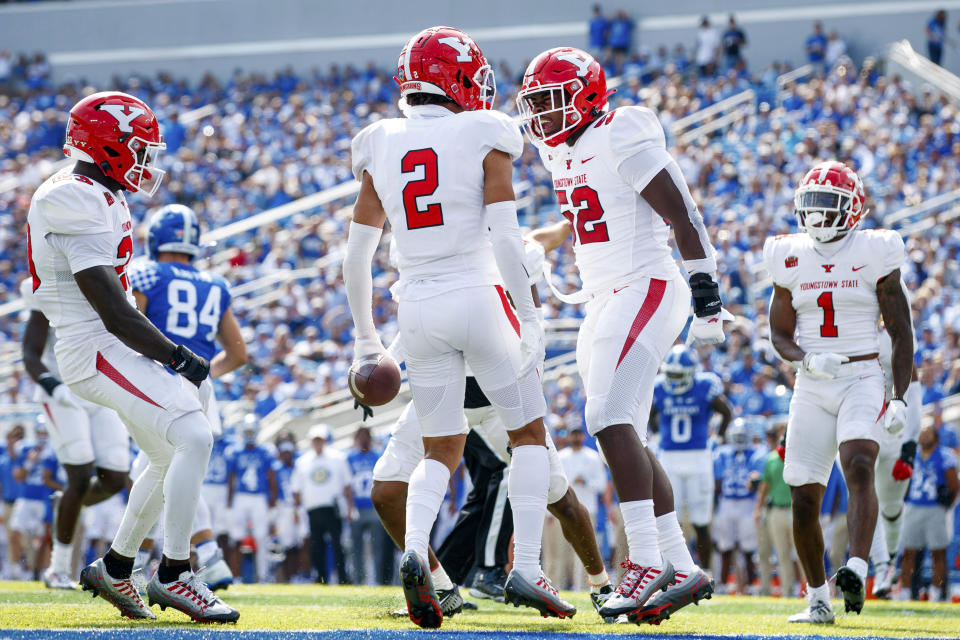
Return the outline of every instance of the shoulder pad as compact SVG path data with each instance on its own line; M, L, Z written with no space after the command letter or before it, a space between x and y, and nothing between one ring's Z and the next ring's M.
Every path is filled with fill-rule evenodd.
M108 203L104 194L110 195L108 191L87 178L70 174L57 175L49 188L36 194L34 203L49 232L67 235L82 235L109 232L113 230L108 209ZM74 179L63 179L66 176Z
M665 148L665 135L661 124L654 112L645 107L633 106L619 108L609 114L604 120L604 128L609 128L610 147L617 164L633 156L642 151L652 148ZM605 125L608 120L610 125Z

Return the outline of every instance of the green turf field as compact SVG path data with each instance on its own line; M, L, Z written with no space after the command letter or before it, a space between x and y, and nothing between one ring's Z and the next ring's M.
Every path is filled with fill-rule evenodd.
M960 605L868 601L864 616L842 615L842 602L833 602L839 614L835 625L820 627L787 625L784 618L804 607L802 600L723 596L687 608L659 626L606 625L595 615L585 594L566 594L580 611L572 620L541 619L535 611L479 601L480 611L469 611L443 622L444 631L516 631L608 633L754 634L818 634L834 636L889 637L960 637ZM350 587L303 585L240 585L223 592L224 599L241 610L240 624L229 628L266 630L415 629L408 620L390 617L389 612L404 605L401 593L397 587ZM162 613L155 607L156 622L128 621L102 599L92 599L89 593L45 590L40 583L0 583L0 629L96 629L156 626L193 625L181 614L170 609Z

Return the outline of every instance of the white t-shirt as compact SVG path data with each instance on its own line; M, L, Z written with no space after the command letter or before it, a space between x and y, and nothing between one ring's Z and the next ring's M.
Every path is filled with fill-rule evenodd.
M835 246L818 245L806 232L768 238L763 249L764 260L775 284L790 290L797 317L797 343L805 352L832 352L847 356L862 355L879 352L878 332L879 308L876 292L877 282L902 266L906 255L903 240L897 232L888 230L853 230ZM823 248L834 252L827 256Z
M574 250L584 291L591 293L627 284L640 276L670 279L679 274L668 240L670 235L669 226L639 193L672 159L665 146L664 132L657 117L649 108L629 106L619 108L591 123L573 146L542 147L540 153L544 164L551 171L555 190L562 214L570 221L574 229Z
M131 304L135 304L130 289L125 269L133 254L131 217L122 191L112 192L89 178L71 173L72 168L66 168L45 181L34 194L28 215L28 248L32 281L33 303L48 319L58 338L55 351L64 382L73 383L94 376L97 350L118 340L108 332L99 316L80 290L72 275L97 265L114 268Z
M573 489L578 499L587 509L591 516L595 518L598 508L598 499L606 488L606 473L604 465L598 453L590 447L583 446L578 452L571 447L566 447L558 452L559 458L570 485Z
M696 46L695 61L697 65L705 65L715 60L716 54L721 41L721 37L719 31L712 27L703 27L698 30L696 38Z
M496 284L501 281L494 258L484 211L484 159L491 150L501 150L515 160L523 151L523 140L518 128L507 115L494 111L467 111L455 114L438 104L407 108L410 117L379 120L363 129L352 141L352 164L355 177L361 181L364 171L370 174L391 226L395 240L400 282L398 296L404 300L421 299L464 287Z
M291 491L301 495L301 504L307 510L319 507L327 507L336 505L342 500L345 487L351 483L351 473L344 457L333 454L325 449L323 454L318 455L313 449L298 458L291 476Z

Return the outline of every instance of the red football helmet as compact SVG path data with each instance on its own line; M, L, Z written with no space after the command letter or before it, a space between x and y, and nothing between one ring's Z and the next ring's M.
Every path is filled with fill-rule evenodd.
M422 30L407 42L400 55L396 80L400 86L401 97L416 93L428 93L448 97L465 110L491 109L496 92L494 73L477 44L464 32L453 27L437 26Z
M564 143L573 132L589 123L603 110L612 91L607 90L603 67L589 54L576 48L560 47L545 51L532 60L525 72L522 85L517 97L517 104L524 128L533 143L541 142L552 147ZM547 122L540 117L559 111L564 115L562 127L557 131L544 135L543 125ZM540 102L534 107L532 96L542 93L550 96L549 104Z
M805 175L795 193L795 210L799 226L803 229L817 242L827 242L846 235L849 231L857 227L867 212L865 208L865 192L861 180L851 168L839 161L828 161L817 164Z
M132 192L143 192L149 196L154 195L166 172L153 166L160 152L166 148L156 116L145 103L133 96L119 92L99 92L84 98L71 109L66 129L66 140L62 151L69 158L93 163L107 176L115 180Z

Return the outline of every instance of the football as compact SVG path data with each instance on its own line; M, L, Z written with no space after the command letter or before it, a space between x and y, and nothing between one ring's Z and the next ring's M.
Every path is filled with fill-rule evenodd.
M364 405L373 406L383 405L394 399L399 391L401 380L400 368L394 360L385 354L371 354L353 362L348 372L348 382L350 390L355 399Z

